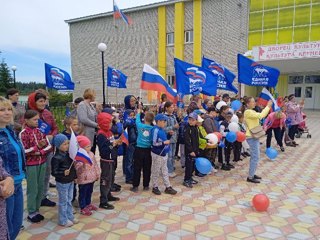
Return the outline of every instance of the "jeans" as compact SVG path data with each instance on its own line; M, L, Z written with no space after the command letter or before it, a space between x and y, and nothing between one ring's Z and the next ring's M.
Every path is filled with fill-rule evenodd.
M126 181L132 181L133 177L133 156L135 148L135 145L130 143L127 149L125 160L125 169Z
M6 214L7 218L8 232L11 240L17 239L16 238L20 231L21 225L22 227L23 217L23 193L22 184L20 183L14 185L15 191L14 189L14 194L10 197L6 199Z
M266 132L267 135L266 146L268 149L271 145L272 134L272 130L273 130L275 137L276 140L278 145L281 147L283 147L282 139L283 133L282 135L282 131L279 126L278 128L269 128Z
M180 162L182 167L185 167L185 163L186 159L185 154L185 145L183 144L179 144L180 146L179 145L180 149Z
M176 148L176 143L170 143L170 151L168 153L168 159L167 163L168 173L173 173L174 171L174 156Z
M94 183L93 181L93 183L81 184L77 185L79 186L79 203L80 209L83 209L91 204L91 199L93 191Z
M249 174L249 178L253 178L255 174L260 157L260 144L259 139L252 138L248 138L247 141L250 147L250 153L251 155L250 159Z
M56 182L56 186L58 193L59 197L59 201L58 206L59 206L58 211L58 221L60 225L66 225L68 220L72 221L74 220L73 209L71 202L73 197L74 182L68 183L64 183Z

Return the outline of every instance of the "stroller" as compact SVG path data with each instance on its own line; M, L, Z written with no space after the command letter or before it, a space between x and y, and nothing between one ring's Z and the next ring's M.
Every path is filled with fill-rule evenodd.
M298 131L295 136L297 138L299 138L303 135L301 134L307 133L307 138L311 138L311 134L309 132L308 128L306 124L306 114L304 113L302 113L303 121L299 124L298 129Z

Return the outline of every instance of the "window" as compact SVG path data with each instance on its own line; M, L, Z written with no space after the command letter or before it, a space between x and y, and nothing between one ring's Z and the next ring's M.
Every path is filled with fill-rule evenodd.
M167 81L168 83L172 88L175 84L175 76L173 75L167 75Z
M171 33L167 33L167 46L173 46L174 44L174 34L172 31Z
M303 82L303 76L289 76L289 84L302 84Z
M306 87L305 90L305 98L312 98L312 87Z
M300 98L301 97L301 93L302 89L301 87L295 87L294 94L295 92L295 97Z
M191 31L185 31L185 43L193 43L193 30L189 30Z
M320 75L315 75L311 76L306 76L305 79L305 83L314 83L319 84L320 82Z

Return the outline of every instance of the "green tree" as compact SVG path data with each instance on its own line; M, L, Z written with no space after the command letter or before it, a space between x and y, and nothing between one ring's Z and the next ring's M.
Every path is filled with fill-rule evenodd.
M3 58L2 61L0 64L0 94L2 94L6 93L7 89L12 87L12 84L13 80L11 75L10 70L7 64Z

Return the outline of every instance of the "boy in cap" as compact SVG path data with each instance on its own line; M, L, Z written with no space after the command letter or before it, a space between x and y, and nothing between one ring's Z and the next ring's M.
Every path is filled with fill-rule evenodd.
M151 175L153 186L152 192L157 195L162 195L158 187L158 183L160 172L162 173L163 181L165 185L166 189L165 188L165 193L174 195L178 192L173 189L170 183L167 165L167 161L168 157L167 155L170 149L169 146L170 142L167 138L167 136L164 130L167 120L167 116L163 114L157 114L155 118L156 124L157 124L151 131L152 144L151 148L152 164L151 171Z
M183 185L189 188L193 188L193 184L197 184L197 181L193 180L192 177L194 163L193 159L197 157L199 153L199 137L198 130L196 125L197 123L198 115L194 112L193 112L188 115L188 123L185 128L184 130L185 146L185 156L186 160L185 165L185 175Z

